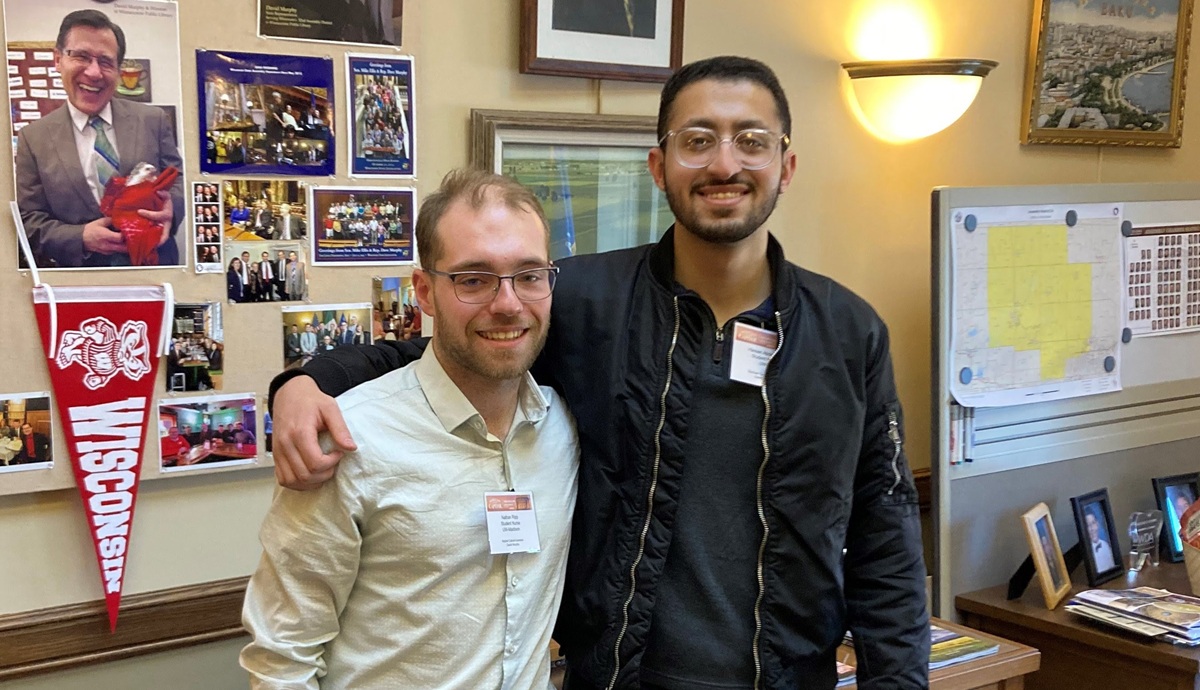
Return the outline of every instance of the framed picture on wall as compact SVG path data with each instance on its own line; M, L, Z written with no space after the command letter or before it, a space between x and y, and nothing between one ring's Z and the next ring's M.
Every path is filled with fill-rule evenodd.
M1184 94L1193 0L1159 0L1125 3L1036 0L1026 73L1022 143L1180 147L1182 135Z
M1163 513L1163 552L1171 562L1183 561L1182 541L1180 536L1181 516L1200 495L1200 473L1187 473L1176 475L1153 478L1152 482L1158 507Z
M1124 571L1124 562L1110 503L1106 488L1083 495L1071 498L1071 502L1089 585L1095 587L1116 577Z
M1059 541L1046 503L1040 503L1022 515L1023 526L1035 567L1036 575L1040 585L1047 608L1054 609L1066 596L1070 589L1070 580Z
M663 82L681 65L684 0L521 0L520 69L521 73L635 81Z
M594 115L493 110L471 110L471 163L478 167L511 176L530 188L542 203L551 227L551 259L636 246L658 240L674 220L665 196L655 184L647 166L647 151L656 144L656 118L647 116Z

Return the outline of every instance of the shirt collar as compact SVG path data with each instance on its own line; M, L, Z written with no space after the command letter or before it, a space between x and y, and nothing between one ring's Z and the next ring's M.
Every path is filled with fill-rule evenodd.
M91 117L78 109L68 101L67 107L73 123L77 131L84 132ZM98 115L109 127L113 127L113 119L111 102L108 102Z
M477 420L477 428L486 436L486 426L480 414L444 370L431 345L426 348L421 358L416 364L416 375L430 407L448 433L452 433L465 424ZM523 377L518 397L517 411L513 423L513 429L524 420L535 424L544 419L550 406L530 373L526 372Z

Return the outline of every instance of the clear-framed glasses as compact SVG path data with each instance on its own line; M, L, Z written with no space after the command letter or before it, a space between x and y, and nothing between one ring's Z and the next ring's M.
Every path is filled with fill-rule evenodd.
M457 298L462 302L470 304L483 304L491 302L498 293L502 281L506 279L511 282L515 294L522 302L533 302L548 298L553 291L559 269L556 265L522 270L510 275L500 275L483 271L443 272L424 268L425 273L450 278Z
M659 143L663 144L667 139L674 138L674 155L677 162L684 167L697 169L707 167L715 160L722 145L729 142L734 160L745 170L758 170L766 167L774 161L780 149L780 143L786 146L790 141L788 136L761 129L746 129L724 138L713 130L705 127L690 127L668 132Z
M82 66L88 66L94 60L101 70L107 72L113 72L117 70L117 66L116 62L113 58L103 55L95 55L87 51L71 49L66 49L62 51L68 58Z

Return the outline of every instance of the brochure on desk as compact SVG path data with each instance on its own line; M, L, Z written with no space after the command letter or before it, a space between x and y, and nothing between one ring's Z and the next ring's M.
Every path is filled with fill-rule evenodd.
M931 624L930 628L931 640L930 660L929 667L931 671L948 666L969 661L997 653L999 649L998 643L969 636ZM837 666L838 678L837 688L855 683L855 667L839 661Z

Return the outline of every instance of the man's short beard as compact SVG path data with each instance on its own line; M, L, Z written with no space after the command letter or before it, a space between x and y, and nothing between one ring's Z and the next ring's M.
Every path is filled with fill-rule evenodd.
M733 244L741 241L754 234L768 219L776 206L780 190L778 186L770 196L752 209L744 220L719 219L711 221L702 221L689 205L694 189L711 183L705 180L683 191L683 196L672 190L670 184L666 184L666 195L669 206L678 223L693 235L704 241L715 244ZM741 180L736 176L730 179L748 187L751 194L759 188L753 181Z

